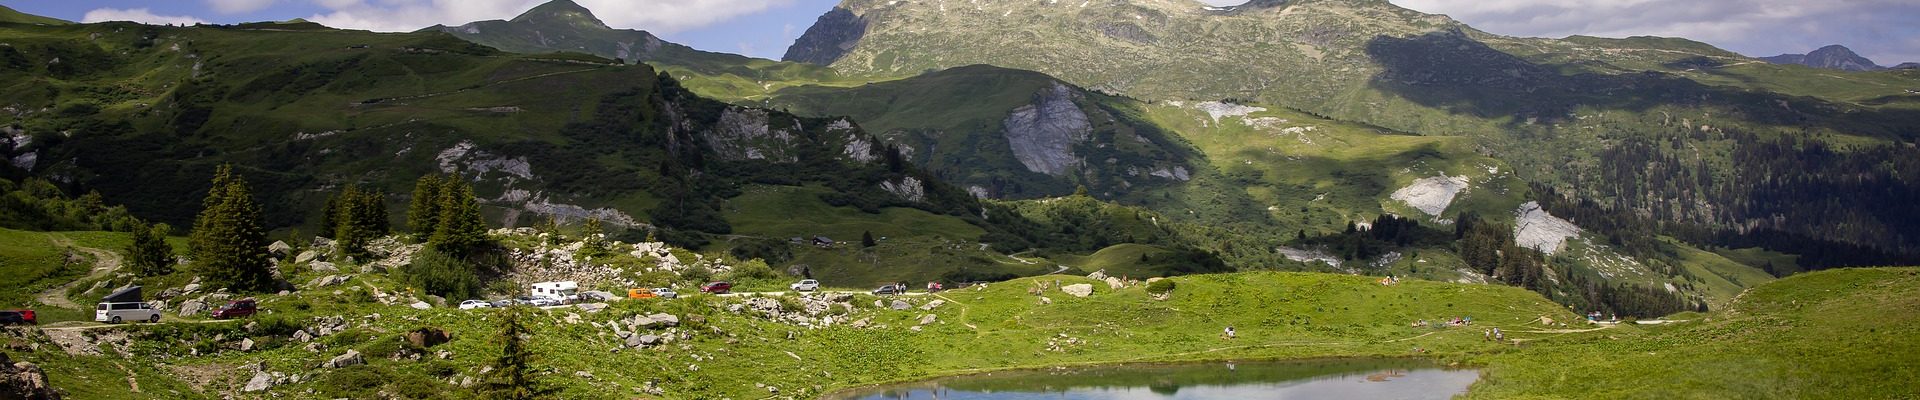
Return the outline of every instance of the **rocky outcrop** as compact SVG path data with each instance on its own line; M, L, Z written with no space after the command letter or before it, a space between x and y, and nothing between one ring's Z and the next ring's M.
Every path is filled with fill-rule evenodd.
M1568 239L1576 237L1581 233L1581 229L1570 222L1551 215L1536 202L1529 202L1520 206L1516 211L1514 231L1515 241L1519 246L1538 250L1549 255L1556 254L1564 247Z
M797 158L791 151L798 146L799 139L788 129L772 127L769 111L753 108L729 107L712 127L704 132L704 139L710 150L720 158L733 161L756 160L767 160L779 162L796 162Z
M1074 147L1088 140L1092 128L1087 116L1074 101L1074 93L1066 86L1055 81L1052 86L1038 93L1033 103L1016 109L1004 121L1005 135L1016 158L1030 171L1061 177L1082 163L1074 153Z
M783 61L828 65L837 61L856 46L865 35L867 28L867 21L845 8L836 7L823 15L800 37L789 48L782 58Z
M0 399L61 399L60 393L50 386L45 373L35 364L28 362L13 362L4 352L0 352Z
M1253 113L1267 111L1268 109L1261 107L1255 107L1232 103L1220 102L1203 102L1195 105L1196 109L1207 113L1216 125L1224 117L1244 117Z
M1426 214L1437 217L1441 215L1451 204L1459 193L1466 191L1469 187L1469 179L1465 176L1452 177L1442 176L1424 178L1416 181L1410 185L1396 191L1391 195L1392 199L1400 201Z
M900 179L897 183L894 181L882 181L880 185L882 189L904 200L912 202L923 202L926 196L926 192L924 184L916 178L911 176L907 176Z

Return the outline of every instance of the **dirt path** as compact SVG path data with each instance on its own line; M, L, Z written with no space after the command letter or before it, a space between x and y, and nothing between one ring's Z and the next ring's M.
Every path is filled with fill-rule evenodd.
M55 245L74 249L89 254L94 258L95 266L87 276L53 288L39 294L35 299L40 303L59 308L82 310L87 309L67 298L65 294L69 289L83 281L95 279L105 276L119 269L122 264L122 257L115 252L75 245L70 239L56 236L52 240Z

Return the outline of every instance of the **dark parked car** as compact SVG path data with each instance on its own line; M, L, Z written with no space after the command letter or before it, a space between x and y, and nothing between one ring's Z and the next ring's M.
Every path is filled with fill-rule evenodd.
M5 310L0 312L0 325L14 325L18 324L25 325L37 324L37 319L34 310Z
M210 313L210 317L216 319L227 319L248 317L254 315L257 311L257 305L255 299L243 299L230 302L223 306L213 310Z
M906 289L904 285L891 284L885 285L872 291L872 294L879 295L887 295L902 294L906 292Z
M731 283L723 281L716 282L712 282L702 286L700 291L715 294L725 294L729 293L733 285Z

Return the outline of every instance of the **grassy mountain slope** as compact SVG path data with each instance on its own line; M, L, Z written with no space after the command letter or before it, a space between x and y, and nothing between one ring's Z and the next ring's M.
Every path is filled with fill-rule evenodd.
M1489 377L1474 386L1469 398L1575 397L1784 398L1898 398L1920 394L1909 382L1920 377L1910 365L1918 345L1908 338L1920 333L1914 320L1920 307L1920 271L1906 268L1820 271L1796 276L1750 290L1724 312L1689 316L1692 322L1677 325L1616 330L1606 335L1571 336L1555 343L1532 342L1516 351L1484 357Z
M0 23L33 24L58 25L71 24L71 22L53 18L24 13L5 6L0 6Z
M963 215L971 198L919 172L879 165L873 140L844 121L802 118L702 99L647 66L623 66L589 55L509 55L438 33L382 34L330 30L307 23L290 23L314 29L290 29L277 23L225 27L175 28L129 24L98 24L57 27L7 26L0 33L13 44L0 55L25 60L0 79L0 91L8 94L10 141L8 174L67 177L68 184L98 190L142 215L183 226L195 211L208 171L221 162L238 164L267 208L269 226L290 227L310 220L328 189L355 182L391 193L406 192L416 176L432 173L458 174L475 181L497 224L529 223L547 216L575 219L593 217L632 228L648 223L689 230L727 233L712 200L728 198L742 181L763 180L832 184L845 200L870 208L913 206ZM879 183L886 180L921 191L913 200L889 193Z

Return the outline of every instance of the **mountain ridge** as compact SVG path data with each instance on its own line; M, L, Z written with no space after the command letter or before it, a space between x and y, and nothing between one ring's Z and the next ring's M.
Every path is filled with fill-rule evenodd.
M1855 72L1861 72L1882 70L1887 68L1876 64L1871 60L1855 53L1850 49L1844 46L1836 44L1822 47L1806 54L1784 54L1760 59L1771 63L1809 66L1810 67Z

